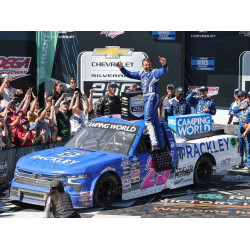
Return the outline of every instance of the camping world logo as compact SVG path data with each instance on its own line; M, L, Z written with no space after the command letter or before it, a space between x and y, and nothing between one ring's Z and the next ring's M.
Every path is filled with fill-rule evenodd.
M57 154L59 157L74 157L84 155L86 155L90 153L83 152L79 150L80 151L76 150L75 150L70 149L66 150L62 152Z
M31 57L12 57L14 56L8 57L0 56L0 74L8 74L12 79L13 80L24 77L29 75L31 74L27 74L29 70L31 61Z

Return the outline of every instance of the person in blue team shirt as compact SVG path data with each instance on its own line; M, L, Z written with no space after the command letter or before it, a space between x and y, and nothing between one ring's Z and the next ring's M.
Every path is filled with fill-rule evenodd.
M210 98L207 96L208 90L209 89L205 86L203 86L199 89L200 95L201 96L195 97L193 96L198 93L195 90L190 93L186 98L186 100L190 101L190 103L194 104L194 113L196 114L203 113L207 113L213 115L217 114L216 113L216 109L215 105L214 100Z
M237 95L238 97L238 102L239 104L237 106L233 108L233 112L235 116L239 119L239 127L237 135L239 139L240 152L241 160L240 164L234 168L244 168L243 159L244 155L245 141L243 137L242 138L242 133L248 122L248 119L250 123L250 117L248 118L248 114L250 111L250 104L248 98L245 101L245 97L246 93L243 91L239 91Z
M165 145L162 128L161 127L158 116L158 108L160 104L160 98L158 94L159 79L165 74L166 74L168 70L167 63L165 58L159 56L159 61L162 65L162 68L158 69L152 69L151 61L147 58L143 59L142 64L143 70L136 72L131 72L124 68L121 62L117 62L116 65L125 76L129 78L140 80L142 88L143 93L144 109L144 116L145 124L149 132L150 142L151 140L152 151L162 149Z
M234 92L234 97L235 101L231 103L228 115L230 116L228 122L228 124L231 124L233 121L233 125L239 125L239 121L237 117L235 116L233 112L233 108L237 106L238 104L238 92L241 90L239 89L235 89Z
M244 138L246 146L247 160L247 164L246 168L249 173L250 171L250 133L248 133L250 129L250 112L248 112L247 117L246 125L243 125L243 127L245 130L242 135L243 139ZM247 103L250 104L250 90L247 95Z
M165 107L165 120L168 121L168 116L175 116L182 115L191 114L191 108L189 102L185 99L184 98L184 90L182 87L178 87L175 91L175 98L170 99L166 104Z

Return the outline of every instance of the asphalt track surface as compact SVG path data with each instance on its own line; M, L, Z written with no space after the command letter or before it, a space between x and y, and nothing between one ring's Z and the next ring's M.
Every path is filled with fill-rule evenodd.
M112 206L103 208L77 209L82 218L250 218L250 174L243 170L231 170L224 176L213 176L210 185L205 188L197 188L190 186L173 190L166 190L160 193L127 201L116 202ZM20 204L11 201L8 197L8 191L0 194L0 218L43 218L43 207L24 203Z

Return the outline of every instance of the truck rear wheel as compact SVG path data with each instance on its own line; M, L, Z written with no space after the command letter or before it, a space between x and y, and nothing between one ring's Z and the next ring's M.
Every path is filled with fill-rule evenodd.
M194 172L194 185L197 186L202 186L200 187L207 186L210 182L213 168L213 164L212 161L209 156L205 155L201 157L196 164L196 166Z
M117 178L113 175L109 173L105 174L104 174L97 183L95 188L94 197L94 207L103 207L110 206L114 201L120 194L119 189L119 182Z

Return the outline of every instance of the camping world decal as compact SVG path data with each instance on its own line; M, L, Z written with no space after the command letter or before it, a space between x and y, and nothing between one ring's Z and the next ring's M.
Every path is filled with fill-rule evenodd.
M12 79L13 80L24 77L29 75L31 74L27 74L29 70L31 61L31 57L12 57L14 56L8 57L0 56L0 74L8 74Z

